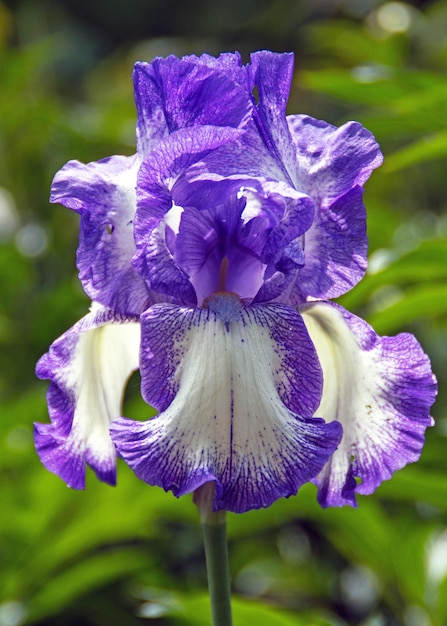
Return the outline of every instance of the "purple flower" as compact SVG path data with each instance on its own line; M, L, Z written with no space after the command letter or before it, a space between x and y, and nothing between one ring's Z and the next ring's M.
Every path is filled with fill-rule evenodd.
M351 289L365 273L367 248L363 185L383 157L372 135L355 121L338 128L304 115L286 116L285 110L293 69L293 55L255 52L245 67L238 54L160 59L135 65L134 79L137 111L137 154L132 157L114 157L85 165L71 161L54 177L51 199L81 214L80 244L77 257L80 279L93 304L92 311L57 341L37 365L37 376L51 380L48 396L51 424L36 424L36 446L43 464L74 488L83 488L87 463L101 480L114 484L117 451L142 480L181 496L212 480L215 484L214 508L239 512L270 505L278 498L294 495L304 482L315 481L321 506L356 505L356 493L369 494L396 470L419 458L437 386L427 357L411 334L380 338L367 323L327 300ZM121 418L121 402L128 376L140 368L142 397L160 413L144 422Z

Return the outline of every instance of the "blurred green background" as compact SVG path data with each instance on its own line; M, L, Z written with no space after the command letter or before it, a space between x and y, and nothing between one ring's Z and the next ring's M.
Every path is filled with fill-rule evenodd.
M240 50L246 61L250 51L262 48L296 52L296 72L288 111L307 113L337 124L355 118L373 131L384 149L385 163L367 185L366 200L369 217L370 269L363 282L341 300L345 306L367 318L381 334L413 331L431 356L441 386L434 414L437 424L429 432L421 461L400 471L371 497L359 499L359 509L321 510L316 503L314 486L304 487L297 497L277 502L271 509L229 516L230 557L234 592L235 626L349 625L374 626L445 626L447 622L447 172L447 1L418 2L383 2L379 0L189 0L24 0L0 5L0 626L114 626L210 624L200 530L195 509L189 497L179 499L139 482L123 464L119 468L119 486L115 489L98 483L90 474L86 492L73 492L42 467L33 450L32 421L46 421L45 383L34 379L34 363L51 342L85 313L89 304L76 278L77 215L47 202L52 175L71 157L85 161L134 152L135 115L131 78L133 62L163 55ZM142 418L148 411L138 399L138 379L131 379L124 414Z

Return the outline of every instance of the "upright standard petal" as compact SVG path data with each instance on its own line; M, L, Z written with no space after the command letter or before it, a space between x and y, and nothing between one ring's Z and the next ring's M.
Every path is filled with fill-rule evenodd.
M142 163L138 173L137 186L137 202L138 206L136 226L137 237L139 233L139 224L143 230L146 224L151 225L157 223L172 206L172 193L176 184L187 172L190 167L204 158L207 154L228 143L235 141L244 132L238 129L208 125L194 128L181 129L173 133L159 144ZM144 232L140 232L140 236L143 241Z
M343 426L343 438L340 446L316 480L319 487L319 501L322 506L356 505L356 494L371 494L383 480L389 479L394 472L419 458L423 446L425 429L433 424L428 412L436 397L436 381L431 371L429 360L414 337L406 333L391 337L379 337L367 323L338 306L327 303L314 303L303 310L303 318L316 349L323 369L324 384L321 402L315 414L330 422L337 419Z
M260 51L251 55L251 62L248 68L251 89L257 90L258 101L255 105L254 117L257 123L259 132L268 150L282 167L285 181L292 185L297 185L297 167L294 148L291 138L286 117L286 107L293 75L294 57L292 53L279 54L268 51Z
M233 140L243 132L234 128L211 126L202 126L196 128L179 130L173 133L165 140L159 144L143 162L138 175L138 205L135 222L135 237L137 248L133 263L152 291L169 297L173 296L177 303L196 305L197 301L195 292L186 275L176 264L165 240L165 228L162 220L177 201L177 184L181 195L186 187L180 181L186 174L190 166L218 147Z
M324 206L329 206L331 202L345 193L356 185L363 185L368 179L373 170L381 164L383 159L380 149L373 135L359 123L352 121L338 127L306 115L292 115L287 118L290 132L295 147L298 172L298 188L320 202Z
M299 304L305 302L309 295L313 298L329 298L336 297L348 291L362 279L367 267L367 250L366 213L363 203L363 189L359 186L355 186L340 198L334 201L332 205L324 210L317 205L314 222L303 238L303 245L305 252L305 261L295 288L294 297Z
M116 452L109 433L110 423L121 414L121 404L126 381L132 372L138 368L138 360L140 337L140 326L136 319L116 315L111 310L100 308L90 313L56 341L37 364L36 373L39 378L51 380L47 396L51 424L35 423L35 445L41 460L47 469L58 475L72 488L81 489L85 487L85 464L90 465L100 480L113 485L116 481Z
M259 305L243 308L237 296L227 293L211 296L206 308L190 309L167 305L156 305L143 315L141 364L143 397L162 412L158 416L144 423L120 419L112 424L112 437L119 452L139 477L150 484L158 485L178 496L193 491L206 482L215 481L214 509L241 512L254 508L267 507L277 499L295 494L300 486L319 473L340 440L341 428L337 422L327 425L320 419L309 419L320 399L321 374L314 350L300 317L293 309L279 305Z
M79 245L77 253L77 262L80 279L86 292L92 300L98 302L123 314L137 314L145 310L151 301L151 297L145 284L131 264L135 249L133 225L136 208L136 183L139 161L137 157L114 156L101 161L83 164L77 161L70 161L57 173L53 181L51 191L51 202L60 203L80 214L81 218Z
M169 134L181 128L203 125L242 127L247 123L251 113L251 102L246 88L239 83L244 73L240 63L240 56L227 54L218 58L189 56L179 59L174 56L154 59L151 63L140 62L135 65L134 78L135 97L138 115L137 130L138 151L147 155L154 146Z
M366 267L367 244L366 229L366 215L362 200L363 185L373 170L381 164L382 160L380 149L372 134L356 122L349 122L338 128L327 123L304 115L288 116L289 127L296 151L297 173L297 188L310 196L314 200L316 208L314 223L305 236L306 262L300 277L299 291L302 301L308 296L320 299L336 297L348 291L363 277Z
M153 78L158 84L163 98L165 118L170 132L183 128L204 125L243 127L251 116L251 101L246 90L234 80L234 69L227 70L223 65L221 72L221 64L215 63L211 67L198 58L190 57L179 59L173 56L165 58L156 58L151 64Z

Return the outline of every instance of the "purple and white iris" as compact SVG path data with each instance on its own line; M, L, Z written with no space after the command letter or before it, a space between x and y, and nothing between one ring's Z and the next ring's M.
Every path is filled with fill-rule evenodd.
M355 121L338 128L305 115L286 115L286 106L293 70L293 55L255 52L246 66L237 54L161 59L135 65L134 80L137 111L137 154L131 157L116 156L86 165L71 160L55 175L50 198L81 214L77 261L81 283L93 303L91 312L55 342L37 365L37 376L52 381L47 395L51 424L36 424L36 448L44 465L74 488L84 488L86 463L106 482L114 485L118 453L142 480L182 496L211 481L215 484L214 509L239 512L270 505L278 498L294 495L304 482L316 482L321 506L356 505L356 493L369 494L394 471L419 458L437 386L427 357L411 334L380 338L367 323L327 300L350 290L365 274L367 247L363 184L383 159L373 136ZM144 422L120 417L123 394L129 375L139 367L143 399L160 413Z

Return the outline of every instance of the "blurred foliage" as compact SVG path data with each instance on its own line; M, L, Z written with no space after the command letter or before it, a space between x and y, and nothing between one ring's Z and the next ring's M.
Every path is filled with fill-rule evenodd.
M54 339L86 312L88 304L75 276L77 216L47 202L52 175L71 157L86 161L117 153L133 153L135 116L130 75L134 61L160 55L240 50L245 58L252 48L296 51L296 72L289 112L303 112L339 124L355 118L373 131L384 149L385 163L367 185L366 200L369 218L370 268L364 280L341 300L345 306L367 318L380 333L414 332L430 355L440 383L439 399L434 411L437 424L429 433L421 462L401 470L373 496L359 499L359 509L321 510L315 502L315 488L307 485L297 497L277 502L272 508L229 518L230 553L234 592L235 626L346 626L445 626L447 622L447 236L446 166L447 142L447 1L443 0L422 3L345 0L332 1L266 0L259 2L162 2L155 0L42 1L0 4L0 333L0 626L68 626L209 624L209 611L201 541L196 512L189 498L178 499L139 482L123 464L119 468L119 486L113 490L90 477L86 492L73 492L42 468L32 447L32 421L46 421L45 384L34 380L34 363ZM131 378L125 414L143 418L148 411L137 398L138 379Z

